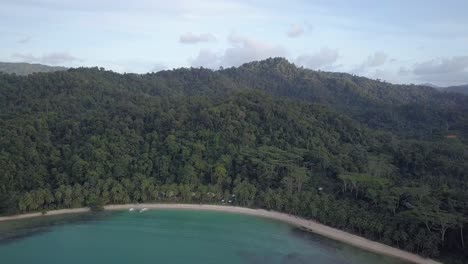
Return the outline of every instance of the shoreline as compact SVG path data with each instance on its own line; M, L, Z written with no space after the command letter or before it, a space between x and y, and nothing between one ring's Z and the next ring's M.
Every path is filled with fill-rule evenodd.
M397 258L402 260L420 264L441 264L441 262L419 256L415 254L377 242L334 228L321 224L312 220L305 219L291 215L274 211L269 211L262 209L252 209L243 207L200 204L122 204L120 205L108 205L104 206L104 210L114 211L121 210L127 210L131 208L140 209L144 208L153 209L170 209L187 210L210 211L214 211L243 214L248 215L272 219L284 222L296 227L303 228L310 232L369 251L380 254ZM77 208L73 209L64 209L48 211L46 214L38 213L33 213L0 217L0 222L5 221L16 220L37 217L66 214L90 212L90 208Z

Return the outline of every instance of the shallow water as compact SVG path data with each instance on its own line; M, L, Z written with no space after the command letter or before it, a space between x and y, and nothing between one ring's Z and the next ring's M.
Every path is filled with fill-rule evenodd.
M252 216L219 212L172 210L155 210L141 213L124 211L89 214L54 216L0 223L0 263L13 263L17 264L28 263L65 263L69 264L82 263L153 263L304 263L327 264L376 263L399 264L404 262L358 249L317 235L305 232L281 222Z

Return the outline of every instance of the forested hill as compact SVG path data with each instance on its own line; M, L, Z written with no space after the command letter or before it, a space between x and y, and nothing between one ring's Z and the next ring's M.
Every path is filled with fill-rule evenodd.
M224 96L238 90L249 90L262 91L273 96L281 96L306 102L324 105L333 110L350 117L375 129L390 131L406 138L428 139L439 138L454 134L464 139L468 138L468 97L450 93L442 94L435 89L426 86L404 85L397 85L343 73L320 72L299 68L282 58L276 58L244 64L240 67L216 71L205 69L181 69L140 76L141 80L137 81L136 87L145 87L144 91L153 95L192 95Z
M455 135L463 140L468 139L468 97L452 93L441 93L434 89L426 86L404 85L397 85L342 73L319 72L297 67L281 57L245 64L240 67L214 71L207 69L180 69L142 75L128 74L123 75L94 68L82 68L45 76L30 76L27 81L34 83L37 79L47 78L52 80L65 78L69 80L80 81L80 78L87 78L87 85L101 86L100 81L107 87L119 87L154 96L199 96L222 97L241 90L249 90L262 91L270 95L285 97L311 103L323 105L332 110L347 116L374 129L389 131L401 137L428 140L439 139L448 135Z
M458 93L468 95L468 83L467 85L453 86L447 87L442 90L446 92Z
M33 73L46 72L63 71L67 69L67 68L59 66L50 66L41 64L37 64L9 62L0 62L0 72L7 73L7 74L28 75Z
M465 242L468 238L465 230L468 225L468 154L466 142L468 110L468 97L439 92L427 87L393 85L347 74L319 72L298 68L283 59L269 59L233 68L216 71L204 69L181 69L141 75L116 73L96 68L70 69L66 71L19 76L0 73L0 214L6 214L85 206L98 207L104 203L164 202L226 203L270 209L296 214L391 245L421 254L461 264L468 259Z

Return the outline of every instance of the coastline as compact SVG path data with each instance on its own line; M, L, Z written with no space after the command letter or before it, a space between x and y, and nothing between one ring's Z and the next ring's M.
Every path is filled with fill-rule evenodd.
M262 209L255 209L233 206L212 205L200 204L123 204L119 205L108 205L103 207L106 210L114 211L119 210L125 210L131 208L140 209L144 208L153 209L167 209L190 210L216 211L243 214L267 218L285 222L296 227L303 228L311 232L369 251L380 254L397 258L402 260L420 264L441 264L440 262L430 259L421 257L421 256L377 242L318 223L312 220L305 219L291 215L274 211L269 211ZM0 217L0 222L44 216L77 213L91 212L90 208L76 208L74 209L64 209L48 211L46 214L38 213L23 214L19 215Z

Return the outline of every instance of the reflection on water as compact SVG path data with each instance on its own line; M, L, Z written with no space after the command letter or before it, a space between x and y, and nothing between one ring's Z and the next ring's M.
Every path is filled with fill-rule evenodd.
M297 237L316 245L320 245L322 251L325 251L327 256L334 256L334 259L327 263L327 259L322 259L319 263L341 264L354 263L358 264L365 263L370 258L377 259L379 264L404 264L408 262L406 262L371 252L363 250L354 246L342 243L334 240L311 232L305 229L301 228L294 227L290 229L293 236ZM346 257L351 255L356 258L355 260L351 260ZM290 263L296 263L295 261Z
M52 231L55 227L71 224L79 224L92 221L102 221L108 219L111 215L117 213L107 212L91 212L87 213L68 214L38 217L0 222L0 245L12 243L32 236L39 235Z

